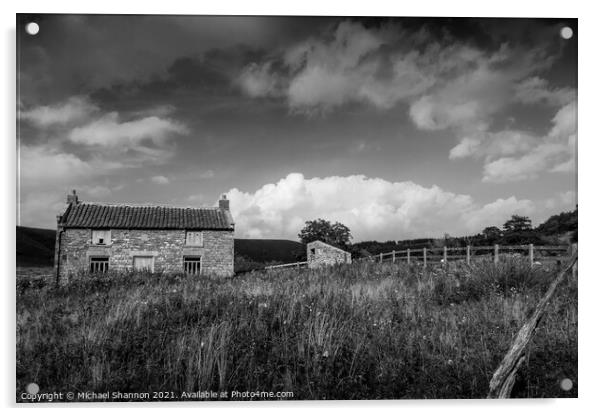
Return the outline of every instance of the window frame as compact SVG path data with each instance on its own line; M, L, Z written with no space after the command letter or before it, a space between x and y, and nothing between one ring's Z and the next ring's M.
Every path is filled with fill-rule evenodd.
M91 232L91 241L92 245L99 246L108 246L112 244L112 233L110 229L92 229ZM102 237L107 239L107 241L106 242L100 243L98 242L99 238L100 237L95 238L95 233L103 233L104 237Z
M97 256L89 256L88 262L89 266L89 272L93 274L102 273L108 273L110 266L110 256L105 256L99 255Z
M183 270L185 274L190 275L202 275L203 255L184 255L183 258ZM190 265L197 265L198 263L198 267L192 267L195 271L189 271Z
M203 231L195 230L186 230L185 233L185 246L190 247L204 247L204 235ZM191 234L198 234L200 237L200 243L198 244L191 244L189 241L189 235L193 235Z

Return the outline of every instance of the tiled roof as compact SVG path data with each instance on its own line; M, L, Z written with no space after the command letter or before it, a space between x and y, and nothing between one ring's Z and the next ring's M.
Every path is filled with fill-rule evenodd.
M158 206L139 206L98 204L81 202L70 204L61 218L60 222L62 226L69 228L92 228L135 229L202 229L233 230L234 226L230 212L219 208L185 208Z

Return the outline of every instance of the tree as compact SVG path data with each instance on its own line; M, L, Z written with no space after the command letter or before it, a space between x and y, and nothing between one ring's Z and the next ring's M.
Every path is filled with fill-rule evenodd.
M529 231L533 230L532 229L532 224L530 219L526 216L512 215L511 219L505 222L503 226L505 232L510 233Z
M305 227L299 232L298 236L304 245L316 240L320 240L328 244L344 248L350 243L352 236L348 227L338 222L332 223L323 219L318 219L310 221L305 221Z
M490 226L485 228L482 232L482 233L486 240L493 242L498 240L502 235L502 232L498 227L494 226Z

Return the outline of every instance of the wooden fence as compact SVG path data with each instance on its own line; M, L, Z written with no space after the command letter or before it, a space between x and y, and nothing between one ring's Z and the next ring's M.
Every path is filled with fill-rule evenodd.
M464 261L469 265L473 259L491 258L496 265L502 256L519 256L528 257L531 266L539 263L568 260L576 249L577 245L536 246L532 244L524 245L503 246L499 245L485 246L446 247L410 249L388 252L356 259L356 261L391 262L404 262L408 264L421 264L425 267L429 264L437 264L455 261Z
M430 264L438 264L456 261L463 261L469 264L475 259L491 259L497 264L502 256L518 256L527 257L531 266L545 263L568 260L577 248L577 244L565 245L536 246L532 244L524 245L503 246L499 245L487 246L447 247L408 249L377 254L356 259L353 261L369 261L383 263L389 262L394 263L421 264L425 267ZM298 268L307 266L307 261L268 266L264 269L268 270L284 268Z
M287 268L295 268L306 267L307 265L307 261L303 262L299 262L283 264L268 266L265 267L266 270L274 269Z

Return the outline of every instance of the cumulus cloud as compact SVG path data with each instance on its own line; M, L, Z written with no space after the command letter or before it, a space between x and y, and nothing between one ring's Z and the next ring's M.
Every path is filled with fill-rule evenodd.
M39 127L48 127L54 125L64 125L81 121L87 118L92 114L98 111L98 107L90 101L87 97L81 96L74 96L63 102L47 106L39 106L20 112L21 119L28 121Z
M526 148L518 148L518 155L494 158L495 154L489 154L485 149L486 159L483 181L502 183L535 178L543 172L571 172L575 170L576 132L576 102L573 101L560 109L552 120L553 124L547 135L536 139L521 142Z
M152 176L151 180L153 183L161 185L164 184L169 184L170 180L166 177L162 175Z
M249 238L295 238L305 221L320 218L341 222L349 226L356 240L383 239L399 239L430 236L438 237L446 233L461 235L477 232L488 225L499 225L511 215L515 213L527 215L534 211L534 204L529 200L518 200L513 196L482 205L477 203L471 196L452 193L435 186L429 188L410 182L394 182L358 175L344 177L336 176L306 179L301 173L292 173L275 183L265 185L253 192L244 192L235 188L227 193L237 226L237 235Z

